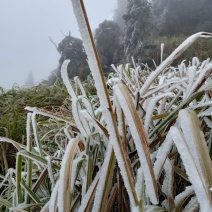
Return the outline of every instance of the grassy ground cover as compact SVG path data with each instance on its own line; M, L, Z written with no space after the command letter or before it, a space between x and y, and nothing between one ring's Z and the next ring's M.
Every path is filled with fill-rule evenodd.
M1 164L6 174L0 174L0 211L57 211L61 212L78 211L199 211L212 211L212 205L212 144L212 91L212 63L210 59L200 60L196 57L191 58L189 63L181 62L176 66L171 64L197 40L201 37L208 38L212 37L211 33L197 33L187 39L163 61L163 50L161 54L162 61L154 70L145 65L139 66L133 62L133 67L128 64L113 67L115 73L111 73L106 81L103 74L92 36L85 9L82 1L72 0L73 6L88 58L93 80L89 78L86 82L82 82L77 78L71 83L68 78L67 68L70 61L64 61L61 70L61 74L63 81L50 88L42 88L39 92L37 99L34 91L40 87L30 89L31 97L25 94L20 98L12 98L18 92L25 92L18 90L6 93L2 92L2 96L11 97L11 102L16 102L10 113L14 116L14 109L23 103L26 111L25 126L19 138L12 137L15 129L10 137L5 127L0 138L1 145L10 144L16 149L14 169L7 166L7 154L3 154ZM30 99L36 99L38 105L30 104ZM4 115L8 115L7 110L11 104L4 108ZM23 134L26 128L26 136L22 138ZM5 99L2 104L10 101ZM44 100L40 102L41 95Z

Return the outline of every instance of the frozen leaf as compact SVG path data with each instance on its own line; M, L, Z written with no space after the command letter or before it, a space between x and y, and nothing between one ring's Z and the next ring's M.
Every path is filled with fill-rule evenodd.
M193 186L199 202L202 210L205 211L210 211L212 208L212 203L211 205L212 200L211 195L208 188L211 184L212 176L212 172L210 167L212 166L210 158L204 137L199 127L197 116L192 111L186 110L182 110L179 114L179 122L183 132L179 131L177 128L173 127L170 130L171 135L173 140L177 147L178 151L180 154L188 176Z
M151 162L149 150L148 145L148 141L146 133L142 122L135 107L126 87L122 84L121 84L114 86L114 92L116 96L117 100L118 99L125 116L134 140L138 154L141 164L143 171L144 176L147 190L147 193L153 203L155 204L158 202L157 197L157 188L154 174Z

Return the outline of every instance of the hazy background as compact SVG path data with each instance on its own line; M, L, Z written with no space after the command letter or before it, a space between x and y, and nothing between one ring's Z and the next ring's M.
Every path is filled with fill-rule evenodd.
M36 83L43 79L47 79L51 71L57 67L60 55L48 38L50 35L57 44L65 37L61 34L61 30L66 36L70 30L72 36L80 37L71 4L70 0L7 0L1 0L0 3L0 79L0 86L9 89L15 83L22 86L25 82L30 72L32 72ZM93 30L105 19L112 19L114 10L116 6L116 0L99 1L95 0L84 0L85 3L91 26Z

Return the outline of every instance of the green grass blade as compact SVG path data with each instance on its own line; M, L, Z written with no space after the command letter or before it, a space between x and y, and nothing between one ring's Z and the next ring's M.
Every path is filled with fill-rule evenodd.
M25 191L26 192L27 192L30 197L31 197L34 202L35 200L35 203L41 203L40 198L39 200L39 196L38 198L33 191L25 184L24 180L21 181L21 186Z
M21 186L22 170L22 164L23 156L18 153L17 157L16 166L16 187L17 203L20 204L21 204L23 200Z
M29 152L25 150L23 150L19 152L19 155L23 155L21 156L28 158L41 164L42 165L47 166L48 162L47 161L44 157L39 156L33 153ZM56 170L60 170L60 166L54 163L53 164L53 168L58 169Z
M1 197L0 198L0 204L1 204L8 208L8 209L12 207L12 205L8 200L4 199Z

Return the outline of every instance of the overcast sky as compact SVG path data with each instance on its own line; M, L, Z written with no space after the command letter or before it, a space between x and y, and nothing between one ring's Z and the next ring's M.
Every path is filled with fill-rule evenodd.
M18 85L23 85L25 82L30 72L32 72L37 83L42 79L47 79L52 70L53 70L57 67L59 58L60 56L53 45L48 39L49 35L58 44L63 38L62 32L67 35L70 30L72 35L73 36L80 37L70 0L0 0L0 86L6 88L6 89L11 88L14 83L18 83ZM112 19L114 10L116 6L116 0L84 0L91 26L93 30L98 27L99 23L106 19Z

